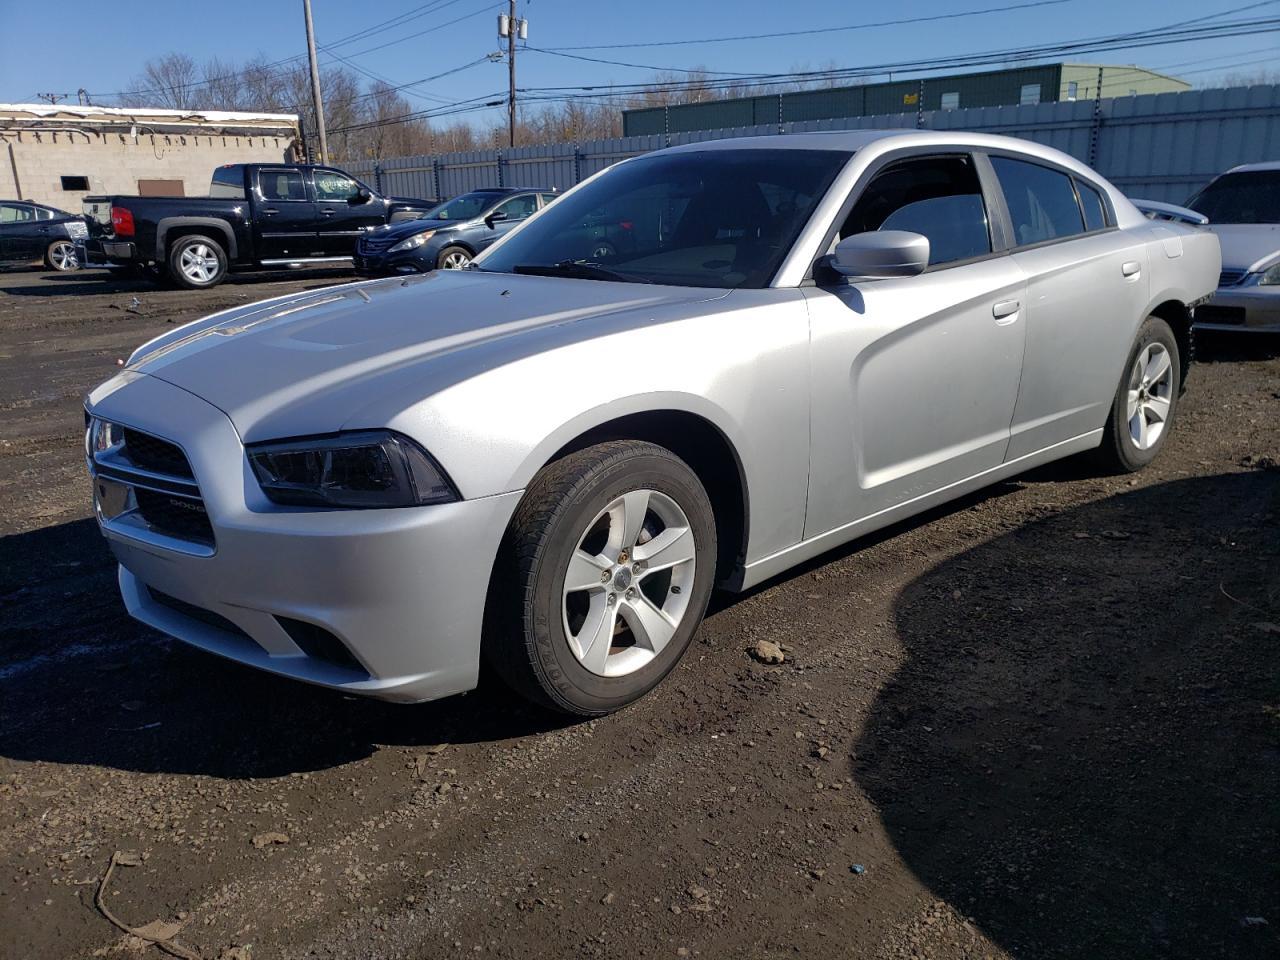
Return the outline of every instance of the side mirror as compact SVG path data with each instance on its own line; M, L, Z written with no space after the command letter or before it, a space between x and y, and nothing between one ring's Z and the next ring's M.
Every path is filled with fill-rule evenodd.
M495 223L508 220L508 214L500 211L495 211L487 215L484 220L487 227L493 229Z
M927 237L908 231L885 230L859 233L843 239L838 243L832 256L825 258L825 266L844 277L871 278L911 277L922 273L929 264L930 245Z
M354 196L353 202L357 204L362 204L370 202L373 197L372 193L366 188L361 187Z

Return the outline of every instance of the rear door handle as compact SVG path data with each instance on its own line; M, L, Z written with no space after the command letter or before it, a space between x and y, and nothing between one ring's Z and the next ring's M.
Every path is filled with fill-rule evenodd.
M1020 301L1016 300L1006 300L995 303L992 309L994 318L1002 325L1012 324L1017 318L1016 315L1020 308Z
M1122 274L1127 278L1139 276L1141 269L1139 261L1128 261L1122 264Z
M320 212L325 216L332 216L335 212L335 210L331 208L322 208Z
M279 213L278 208L269 208L263 208L261 211L264 215L269 216L275 215Z

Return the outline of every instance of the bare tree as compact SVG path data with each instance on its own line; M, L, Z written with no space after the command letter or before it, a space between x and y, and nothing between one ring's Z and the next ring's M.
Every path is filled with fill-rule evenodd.
M172 53L150 60L144 65L143 72L132 81L132 88L123 98L129 106L148 106L183 110L195 108L201 93L199 83L199 70L194 60L184 53Z

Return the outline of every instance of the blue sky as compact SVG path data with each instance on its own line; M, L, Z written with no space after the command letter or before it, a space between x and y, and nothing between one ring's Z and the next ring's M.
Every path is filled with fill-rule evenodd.
M1034 0L900 0L895 4L741 0L735 4L690 0L646 0L642 3L589 0L519 0L519 10L530 22L529 45L552 48L652 42L660 45L621 49L580 49L581 55L668 68L704 67L727 72L777 72L818 67L834 62L844 66L956 55L1144 29L1242 7L1248 0L1071 0L1020 10L932 22L841 31L827 28L1028 3ZM71 93L82 87L99 94L125 89L146 58L180 50L201 61L213 56L236 60L261 52L274 61L305 52L301 0L221 0L204 6L140 0L65 0L54 7L25 0L0 0L0 36L8 37L0 61L0 102L29 102L37 92ZM312 0L318 43L326 45L400 14L422 13L410 22L334 48L335 52L399 84L460 67L497 48L495 14L507 4L480 0L368 0ZM1280 33L1079 56L1077 60L1142 64L1200 83L1230 73L1280 69ZM520 87L643 82L651 71L568 59L531 50L518 57ZM505 90L506 64L482 63L415 89L430 98L409 97L416 109ZM820 28L825 32L803 36L674 45L671 41ZM1233 17L1280 16L1280 1ZM500 110L470 116L482 124L500 122Z

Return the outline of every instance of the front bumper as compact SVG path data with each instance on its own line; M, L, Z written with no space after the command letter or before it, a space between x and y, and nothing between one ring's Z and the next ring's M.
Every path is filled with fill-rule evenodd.
M213 533L213 546L192 545L138 523L112 519L97 509L99 524L120 564L119 583L130 615L191 645L271 672L351 693L404 702L432 699L473 689L478 677L481 631L489 576L500 539L520 496L519 492L438 506L373 510L307 510L274 506L260 493L233 425L221 411L177 387L149 376L125 374L91 394L89 412L182 446L190 463ZM298 624L329 637L318 645L299 638Z
M1263 332L1280 332L1280 286L1225 286L1218 289L1209 303L1195 309L1195 325L1197 329Z
M393 253L366 253L357 249L353 256L353 266L356 272L366 276L385 276L424 273L435 269L436 261L436 253L424 255L422 251L426 249L428 245L421 248Z

